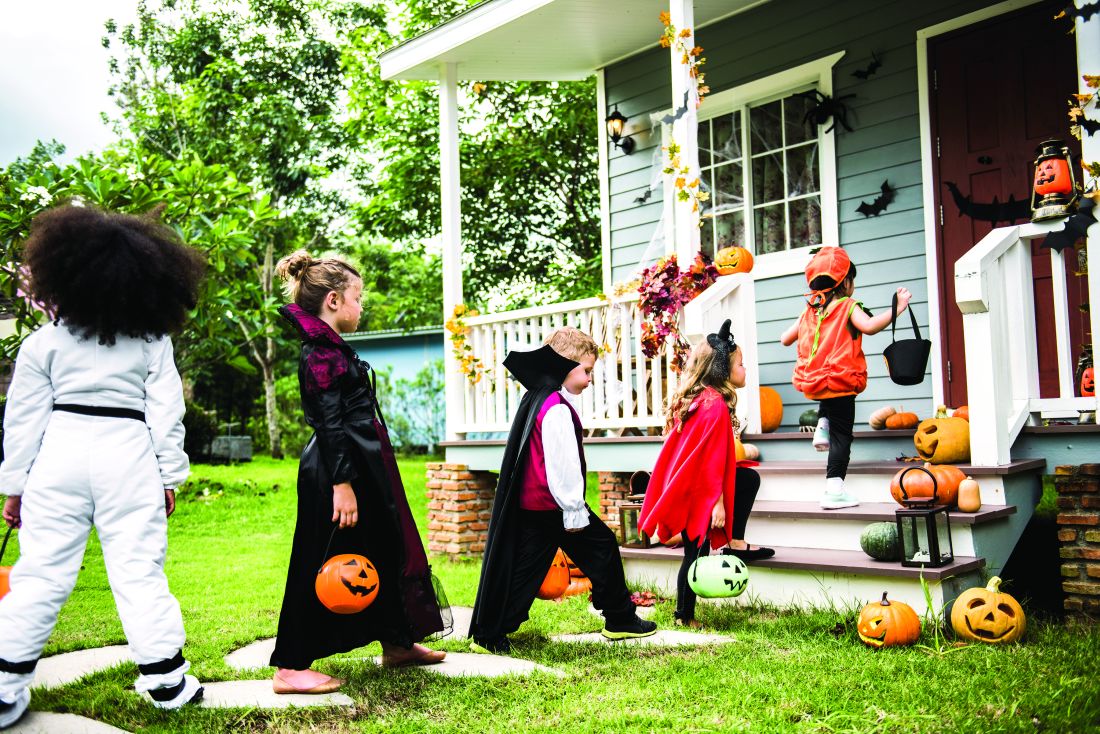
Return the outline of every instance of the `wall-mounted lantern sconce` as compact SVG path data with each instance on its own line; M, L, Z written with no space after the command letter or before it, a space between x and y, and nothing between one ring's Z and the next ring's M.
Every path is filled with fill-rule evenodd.
M623 134L628 119L619 112L616 107L606 118L607 131L612 144L621 149L625 155L630 155L633 151L635 146L635 142L631 136Z

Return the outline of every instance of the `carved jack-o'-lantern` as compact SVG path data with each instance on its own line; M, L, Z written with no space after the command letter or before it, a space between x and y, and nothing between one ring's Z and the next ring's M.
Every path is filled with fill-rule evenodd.
M545 600L551 600L559 598L565 593L570 583L570 574L565 554L559 549L556 553L550 568L537 593L538 598Z
M1090 366L1083 370L1080 382L1080 394L1084 397L1095 397L1095 386L1094 367Z
M325 607L338 614L354 614L368 607L375 599L379 590L379 576L374 566L366 557L356 554L339 554L328 559L318 573L315 582L315 590L318 598Z
M690 587L699 597L710 598L735 597L743 593L748 584L749 574L746 564L738 557L730 555L701 556L689 568L688 581Z
M920 633L920 620L912 607L902 602L888 600L884 591L881 602L873 602L865 606L861 611L857 626L857 632L861 641L868 646L876 648L913 644L918 638Z
M948 418L923 420L918 426L914 436L914 445L921 458L933 464L967 463L970 458L970 423L962 418Z
M957 635L964 640L992 643L1007 643L1021 639L1026 629L1026 618L1022 608L1015 598L998 590L1002 580L994 575L984 588L976 587L963 592L953 604L951 612L951 624Z
M726 275L743 272L751 272L754 261L752 253L744 247L732 246L718 250L715 256L714 263L721 275Z

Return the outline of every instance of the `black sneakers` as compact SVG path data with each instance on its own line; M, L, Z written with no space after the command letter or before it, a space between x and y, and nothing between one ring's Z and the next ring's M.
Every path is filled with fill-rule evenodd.
M506 655L511 652L511 646L510 641L505 635L494 639L480 638L473 638L470 645L471 652L483 654L499 654Z
M635 614L632 620L622 623L613 623L607 620L601 634L609 640L619 640L644 637L652 635L656 632L657 626L654 622L642 619Z

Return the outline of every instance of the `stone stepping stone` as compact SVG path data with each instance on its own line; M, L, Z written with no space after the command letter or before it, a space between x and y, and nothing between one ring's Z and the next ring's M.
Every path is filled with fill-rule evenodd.
M470 607L452 606L451 609L453 620L453 631L447 636L441 639L445 641L460 640L468 637L470 627L472 620L472 615L473 609Z
M132 656L127 645L115 645L105 647L82 650L42 658L36 667L34 680L32 686L39 686L47 688L55 688L78 680L86 675L113 667L132 660Z
M32 711L27 713L12 727L4 731L8 734L128 734L125 730L119 729L110 725L77 715Z
M225 657L225 662L229 667L239 670L247 670L268 668L271 655L274 650L276 638L272 637L255 641L231 653Z
M560 677L565 676L562 671L523 659L506 656L453 652L449 651L445 660L439 664L419 666L411 666L397 670L415 669L451 677L498 677L514 675L521 676L541 672ZM381 666L381 656L372 658L377 665Z
M573 643L598 643L610 645L657 646L698 646L712 644L726 644L734 641L734 637L719 635L691 632L676 630L658 630L655 634L645 637L614 641L604 638L599 632L576 634L555 635L550 638L558 642Z
M271 679L261 680L228 681L222 682L203 682L204 696L200 706L204 708L261 708L270 709L296 707L348 706L354 706L354 701L344 693L312 694L277 694L273 692Z

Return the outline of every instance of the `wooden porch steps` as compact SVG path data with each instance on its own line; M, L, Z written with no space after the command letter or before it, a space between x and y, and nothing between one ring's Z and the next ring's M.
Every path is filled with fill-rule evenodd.
M879 522L891 522L895 520L895 512L898 508L897 503L863 503L859 506L832 510L823 510L816 502L759 500L753 506L752 517L763 518L848 520L866 523ZM1017 512L1015 505L983 505L977 513L969 513L950 511L951 524L973 525L990 522Z

